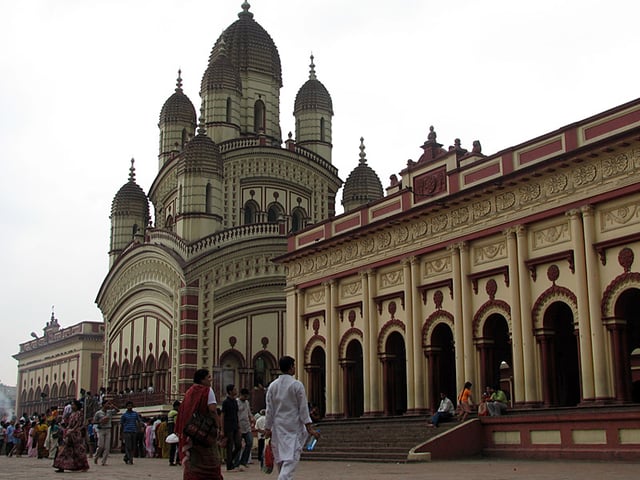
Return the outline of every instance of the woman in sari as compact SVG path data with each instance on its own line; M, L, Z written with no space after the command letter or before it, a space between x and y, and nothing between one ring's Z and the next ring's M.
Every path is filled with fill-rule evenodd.
M187 422L196 413L203 415L212 415L220 432L220 426L215 395L211 387L212 378L208 370L200 369L194 373L194 383L187 391L183 401L180 405L175 427L175 433L180 436L179 445L179 453L183 469L183 480L222 480L220 456L219 458L216 438L210 438L210 445L204 445L196 443L182 433Z
M86 431L82 411L82 405L80 401L74 400L71 405L72 412L67 419L67 426L63 435L63 443L57 456L54 461L53 467L56 468L56 472L64 472L64 470L79 471L85 471L89 469L86 448Z
M37 458L48 458L48 450L45 445L45 443L48 431L48 426L46 420L44 416L42 416L36 428L37 436Z
M37 457L37 441L38 443L37 434L37 422L32 421L28 430L27 439L27 451L28 457L34 458Z
M161 423L157 425L156 430L156 437L157 445L159 452L161 458L168 459L170 450L170 444L166 443L166 439L168 435L167 417L163 416L161 419Z

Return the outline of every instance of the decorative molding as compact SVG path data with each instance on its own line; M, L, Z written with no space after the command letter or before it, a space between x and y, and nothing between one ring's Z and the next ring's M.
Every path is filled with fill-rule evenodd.
M472 274L467 275L467 279L471 280L474 293L477 294L478 292L478 281L479 279L491 277L499 275L503 275L505 284L508 288L510 283L509 274L509 270L508 266L503 266L492 269Z
M344 311L352 309L359 309L360 313L360 317L362 318L363 312L363 303L362 301L359 301L355 302L338 306L335 308L338 310L340 321L343 321Z
M605 241L596 243L593 245L595 249L599 256L601 262L603 266L606 265L606 252L608 249L624 245L627 245L631 243L640 242L640 233L635 233L622 237L620 237Z
M474 265L480 265L498 260L500 259L507 258L507 244L505 239L489 244L473 246L473 259Z
M421 294L423 305L426 305L427 301L427 292L430 290L434 290L440 288L448 288L450 295L451 299L453 299L453 280L450 278L445 280L428 284L422 285L417 287L418 292Z
M374 302L376 303L377 309L379 314L382 314L383 302L395 299L400 299L402 307L404 311L405 305L405 294L404 290L399 292L393 293L377 296L373 298Z
M573 250L568 250L561 252L528 260L525 261L525 264L529 270L532 278L535 283L537 276L537 267L543 264L556 262L564 260L568 262L571 273L575 273L575 267Z
M565 243L571 241L571 235L568 221L566 221L561 223L532 231L533 241L532 250L539 250L554 245Z

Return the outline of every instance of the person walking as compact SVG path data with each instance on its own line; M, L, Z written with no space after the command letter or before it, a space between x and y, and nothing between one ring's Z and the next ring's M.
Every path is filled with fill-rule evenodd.
M218 429L212 433L217 437L221 424L217 412L217 401L211 385L212 379L211 375L207 369L201 369L196 371L193 378L194 384L188 389L182 402L179 406L178 414L175 423L175 431L179 436L179 453L181 462L183 466L183 480L222 480L221 467L221 461L218 453L217 440L212 434L208 445L194 442L188 437L182 433L186 424L195 414L212 416Z
M102 466L106 465L111 445L111 434L113 417L118 411L117 407L110 401L103 401L101 408L94 414L93 423L97 432L97 448L94 457L94 464L97 464L100 459Z
M458 397L458 406L460 410L461 415L459 421L463 423L471 412L472 402L472 394L471 390L472 384L471 382L466 382L463 388Z
M121 428L125 449L124 462L131 465L133 464L133 460L139 423L143 423L139 414L133 410L133 403L129 401L125 404L126 410L122 415L120 419Z
M178 434L175 429L175 423L177 419L180 401L175 400L172 406L172 410L169 411L167 417L167 422L168 434L170 435L174 433ZM170 447L169 456L169 466L175 466L176 464L180 464L179 459L177 453L178 447L178 443L171 443Z
M56 468L56 472L64 472L65 470L76 471L85 471L89 469L86 446L86 431L82 409L82 403L78 400L74 400L71 404L71 412L66 421L66 427L64 431L62 448L54 460L53 467Z
M244 447L241 449L239 461L239 465L244 468L248 468L250 461L251 453L253 445L253 436L252 429L255 423L254 417L252 416L249 401L249 390L243 387L240 392L240 396L237 398L239 427L241 438L244 442Z
M226 437L226 468L228 472L239 471L243 471L245 467L240 467L241 439L239 425L237 395L237 390L234 384L230 384L226 386L227 396L222 404L222 423L224 431L224 437Z
M284 356L279 361L279 367L283 374L270 384L267 390L266 401L265 438L271 438L271 444L274 456L274 463L278 466L279 472L278 480L292 480L295 470L300 459L301 452L308 435L319 438L320 434L314 428L309 413L308 402L303 384L294 378L295 370L295 360L289 356Z

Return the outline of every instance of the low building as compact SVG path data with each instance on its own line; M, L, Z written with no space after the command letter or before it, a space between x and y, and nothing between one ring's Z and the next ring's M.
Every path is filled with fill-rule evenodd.
M33 340L20 344L20 352L12 356L18 361L18 370L15 412L19 414L47 411L45 409L63 406L68 401L80 398L82 390L95 393L102 387L103 356L104 346L104 326L103 322L85 321L66 328L61 328L57 320L52 312L50 321L46 323L41 337L32 332Z

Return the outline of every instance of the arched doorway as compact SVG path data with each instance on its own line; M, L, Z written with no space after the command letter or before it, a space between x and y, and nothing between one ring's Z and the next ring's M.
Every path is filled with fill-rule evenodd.
M440 393L446 393L449 398L455 399L456 391L455 349L454 342L453 333L449 325L445 323L440 323L434 328L430 342L425 351L428 362L430 385L430 407L437 408L440 401Z
M388 337L385 344L385 352L382 358L384 366L383 371L384 395L384 407L385 415L401 415L405 413L407 409L407 386L406 363L406 349L403 336L398 332L393 332Z
M221 373L219 386L222 398L226 395L226 386L232 384L240 389L242 387L239 383L240 378L239 373L240 369L243 368L243 361L235 351L231 350L223 354L220 359Z
M494 388L499 387L507 394L508 398L513 398L511 371L510 365L512 364L512 348L507 321L501 314L495 313L488 317L483 326L482 338L476 340L480 354L482 385L480 386L484 391L484 387L489 386Z
M364 412L364 394L363 371L363 352L362 347L359 341L354 339L349 342L346 349L346 358L341 361L343 369L344 414L348 417L360 417Z
M615 305L615 314L616 320L614 330L620 337L618 341L620 348L614 348L614 357L616 376L620 385L616 385L616 398L623 401L640 402L640 314L637 309L640 304L640 289L632 288L622 292Z
M308 399L310 403L318 408L321 417L324 417L326 413L326 396L325 392L326 380L326 353L322 347L316 346L312 351L310 358L310 363L304 366L308 374L309 386Z
M543 332L537 336L540 343L543 367L542 373L543 377L544 399L546 406L576 406L580 401L581 396L579 359L578 352L578 342L575 330L573 313L568 305L562 302L553 302L544 313Z

